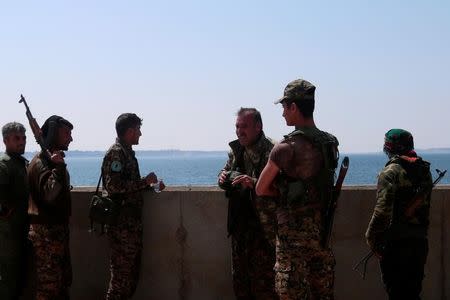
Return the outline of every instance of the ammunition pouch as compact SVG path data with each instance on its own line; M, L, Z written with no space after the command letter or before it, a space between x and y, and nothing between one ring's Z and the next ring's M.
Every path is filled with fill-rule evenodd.
M102 175L101 173L95 193L92 198L89 209L90 227L90 232L94 231L94 223L97 223L101 225L101 233L104 234L105 225L113 225L117 224L118 219L120 211L122 206L120 201L111 197L103 196L99 193L99 189L102 179Z
M310 183L300 179L291 178L283 174L277 184L281 195L281 202L283 206L289 205L293 205L297 206L310 204L309 189L310 191Z
M120 203L108 197L106 197L95 194L91 200L89 211L89 216L91 223L98 223L104 225L114 225L117 223L118 217L121 207Z
M299 180L295 180L297 181L288 182L287 185L286 196L286 202L289 204L303 204L307 203L308 197L308 190L305 185L303 181Z

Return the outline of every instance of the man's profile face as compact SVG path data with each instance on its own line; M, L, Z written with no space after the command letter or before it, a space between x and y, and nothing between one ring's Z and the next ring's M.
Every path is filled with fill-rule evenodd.
M23 154L25 151L26 141L26 137L24 132L16 131L18 132L12 132L7 136L4 138L4 142L6 147L6 152L10 153L11 154Z
M72 141L73 141L71 133L72 131L70 128L70 127L63 125L62 127L58 128L58 143L59 149L57 150L68 150L68 147L71 142Z
M249 113L244 113L237 116L236 125L236 134L241 145L245 147L254 144L257 140L262 130L261 124L255 122L253 114Z
M287 126L293 126L292 119L293 111L292 111L294 104L292 103L286 103L286 101L285 100L282 104L283 111L282 116L284 117Z
M139 139L142 134L141 131L141 126L139 125L135 126L137 127L131 128L129 129L130 135L131 144L134 145L138 145L139 143Z

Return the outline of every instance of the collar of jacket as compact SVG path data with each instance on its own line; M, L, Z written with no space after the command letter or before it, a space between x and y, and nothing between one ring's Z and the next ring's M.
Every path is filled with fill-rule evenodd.
M404 163L408 163L413 164L419 161L422 161L421 157L417 156L413 157L406 156L394 155L393 157L389 159L385 166L387 166L394 163L399 164Z
M253 151L253 149L258 149L262 146L264 141L266 138L264 132L262 131L260 136L257 140L253 145L247 147L246 149L250 151ZM230 148L235 152L236 152L245 148L240 143L238 139L236 139L229 143Z
M26 163L28 163L28 160L20 154L14 153L9 153L5 151L4 155L10 159L16 159L22 161Z
M132 150L132 146L127 144L122 140L120 138L116 138L116 143L120 144L120 145L123 149L125 151L134 155L135 152Z

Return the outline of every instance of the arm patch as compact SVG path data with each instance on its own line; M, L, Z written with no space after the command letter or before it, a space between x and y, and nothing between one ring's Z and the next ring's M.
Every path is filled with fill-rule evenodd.
M120 161L113 161L111 164L111 171L114 172L121 172L122 168L122 165Z

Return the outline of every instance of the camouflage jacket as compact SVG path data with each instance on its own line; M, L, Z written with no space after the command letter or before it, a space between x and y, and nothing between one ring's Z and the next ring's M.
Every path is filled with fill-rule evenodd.
M28 231L27 221L28 199L29 193L26 169L28 162L25 158L19 155L10 155L6 153L0 155L0 236L4 229L10 232L12 237L26 237ZM6 226L5 222L6 222L10 225Z
M29 182L30 194L29 208L30 222L40 224L68 224L71 213L70 177L65 164L61 164L55 165L44 158L41 151L31 161L27 169Z
M103 160L102 169L103 185L109 196L120 201L124 206L132 206L140 210L143 204L143 198L142 191L149 187L145 179L140 176L139 166L134 152L131 147L118 140L112 145L106 153Z
M238 140L235 140L229 143L231 149L228 154L228 159L222 171L235 171L237 170L252 177L255 184L267 162L271 151L274 145L273 141L265 137L264 132L253 146L245 148L241 146Z
M367 243L374 249L379 249L389 240L413 237L426 237L429 221L429 215L432 184L432 177L429 168L429 163L422 160L420 157L410 158L395 156L389 160L384 168L378 176L377 199L372 218L369 224L366 234ZM405 212L406 208L411 204L420 191L424 199L411 217L406 217Z
M257 226L258 222L263 226L265 231L269 232L267 236L274 236L271 229L267 229L273 221L270 215L271 205L270 201L266 199L257 199L254 190L244 189L239 189L235 191L227 191L226 195L230 200L228 210L228 230L229 234L233 234L235 228L241 225L246 226ZM269 139L262 133L257 142L251 147L242 147L237 139L229 143L231 149L228 155L228 159L225 165L221 171L239 171L253 178L254 187L260 175L268 160L271 151L274 145L273 141Z

